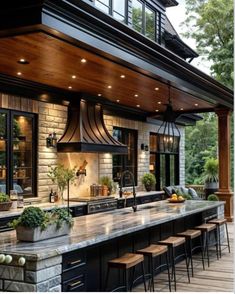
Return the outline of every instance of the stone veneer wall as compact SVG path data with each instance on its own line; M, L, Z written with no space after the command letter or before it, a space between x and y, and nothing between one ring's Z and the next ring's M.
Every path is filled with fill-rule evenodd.
M87 168L87 176L81 176L71 188L70 193L71 197L79 195L82 196L89 194L89 186L93 183L97 183L99 178L104 175L112 176L112 155L108 154L70 153L65 154L56 152L56 149L46 147L46 138L49 133L56 132L58 138L63 134L67 119L67 108L68 107L49 103L34 101L33 100L6 94L0 94L0 107L5 108L36 113L38 114L38 195L43 202L47 202L49 193L51 188L56 189L49 178L46 176L50 165L55 166L58 162L62 162L67 166L71 168L75 166L79 167L83 162L86 159L88 163ZM105 114L104 118L106 126L111 134L114 126L128 128L138 130L138 185L141 190L141 178L143 174L149 171L149 152L144 152L140 150L141 143L149 144L149 133L154 132L158 129L157 125L135 121L118 117L106 116ZM180 147L180 184L184 184L184 129L181 128L182 137Z

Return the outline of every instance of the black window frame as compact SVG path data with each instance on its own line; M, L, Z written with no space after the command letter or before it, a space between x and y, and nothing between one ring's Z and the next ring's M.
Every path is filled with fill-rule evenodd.
M8 195L13 188L14 179L13 174L14 166L13 153L14 155L13 144L14 139L13 136L13 122L14 116L19 116L28 117L32 119L32 193L26 195L22 195L26 198L30 198L38 196L37 190L38 184L37 182L38 162L37 154L38 150L38 115L34 113L15 110L10 109L0 108L0 113L6 114L7 123L6 134L7 138L6 155L7 170L6 179L6 191Z
M160 11L155 8L145 1L143 0L135 0L142 4L142 28L140 33L144 35L149 39L156 42L160 43L160 34L161 28L160 21L161 15ZM146 12L146 7L152 11L154 12L154 39L152 39L147 36L146 35L146 15L145 10ZM133 20L132 22L132 27L135 31L135 29L133 25ZM133 11L133 1L132 3L132 13ZM136 31L140 32L137 30L136 30ZM133 13L132 14L133 16Z
M135 186L139 185L138 184L138 130L114 126L113 128L113 132L115 130L121 130L122 132L122 138L126 138L130 132L134 137L134 144L135 148L134 153L134 163L133 165L134 169L133 176L134 174ZM115 156L120 156L122 159L122 172L128 169L127 167L127 163L126 156L128 155L122 155L114 154L112 158L113 159L114 157ZM113 160L112 161L113 181L115 182L119 182L120 180L120 178L114 177L114 171L115 165L113 164L114 160ZM124 179L123 183L123 187L130 187L131 185L126 184ZM123 140L118 140L124 144L126 144L128 143Z
M95 0L94 2L94 6L98 9L104 12L105 13L104 11L100 9L96 6L96 2L98 2L105 6L107 9L108 7L109 12L108 14L115 18L117 20L121 22L122 22L122 21L114 17L114 13L115 13L121 16L122 17L124 17L124 19L123 23L127 24L128 14L128 1L130 0L124 0L125 4L124 5L125 12L124 10L124 15L123 15L118 12L114 10L114 6L113 1L119 1L117 0L109 0L109 5L107 5L103 3L102 4L102 0Z
M156 169L156 166L155 168L156 186L156 190L160 190L162 189L161 184L161 178L164 176L165 180L165 182L162 186L179 185L180 165L180 155L179 150L176 152L165 152L159 151L157 148L155 151L151 150L151 145L150 147L150 155L154 155L155 157L155 166L157 162L158 164L159 169ZM173 156L174 158L174 183L171 183L171 179L170 170L171 167L170 162L170 157ZM160 169L161 165L162 158L164 155L165 167L165 171L164 175L160 174L161 168ZM156 136L156 141L158 147L159 144L158 140L159 136L157 133L156 133L150 132L150 137L152 136Z

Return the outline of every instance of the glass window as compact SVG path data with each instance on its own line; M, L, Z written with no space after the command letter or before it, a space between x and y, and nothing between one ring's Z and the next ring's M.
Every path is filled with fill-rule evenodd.
M115 181L119 181L121 176L121 173L126 170L128 170L132 172L134 176L135 180L135 184L137 185L137 131L135 130L120 128L115 127L113 131L113 134L114 138L128 146L128 154L126 155L113 155L113 180ZM129 177L128 176L126 176L123 182L123 187L131 186L131 182Z
M151 40L155 40L155 12L148 7L145 7L145 33L146 37L150 38Z
M143 31L143 3L137 0L133 0L132 3L132 25L135 30L142 33Z
M113 0L113 11L123 16L125 16L125 6L126 0Z
M110 0L96 0L95 2L95 6L104 12L108 14L110 13Z
M6 131L7 121L7 117L5 113L0 113L0 192L6 193L7 188L6 190L7 182L6 183L7 176L7 135Z
M32 195L33 178L32 177L33 172L32 170L33 166L32 162L33 158L32 150L33 150L32 143L33 118L19 115L14 115L13 120L13 186L17 190L19 194L28 195Z

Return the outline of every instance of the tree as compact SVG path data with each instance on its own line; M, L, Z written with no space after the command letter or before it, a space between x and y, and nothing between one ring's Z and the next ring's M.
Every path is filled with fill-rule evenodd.
M233 0L186 0L186 19L182 24L186 31L184 35L186 37L190 37L196 40L198 53L212 62L211 68L211 74L214 78L230 88L233 88L233 44L234 40L233 35Z

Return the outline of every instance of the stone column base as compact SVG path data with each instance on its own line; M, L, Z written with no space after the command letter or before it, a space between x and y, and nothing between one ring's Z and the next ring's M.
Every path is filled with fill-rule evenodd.
M234 219L233 212L234 208L233 207L233 192L227 192L229 191L222 192L224 191L219 191L214 193L219 197L220 201L225 201L225 208L224 215L228 222L233 222L233 217Z

